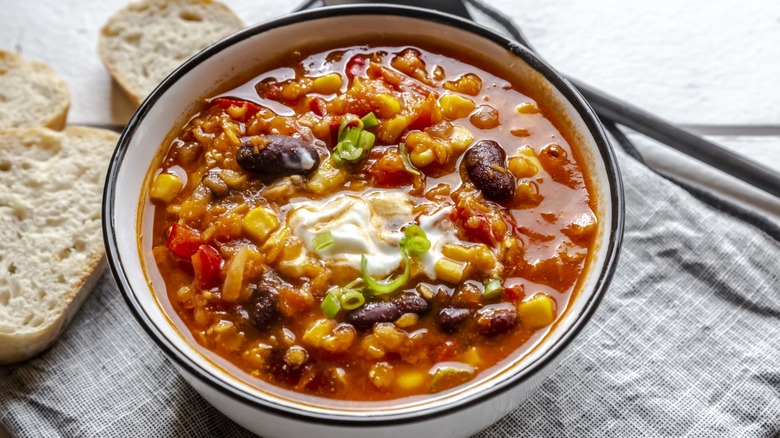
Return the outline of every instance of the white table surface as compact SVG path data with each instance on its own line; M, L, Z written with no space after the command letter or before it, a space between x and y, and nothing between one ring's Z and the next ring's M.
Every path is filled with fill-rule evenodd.
M733 150L756 159L780 172L780 0L485 0L511 16L540 53L558 69L618 97L703 134ZM19 50L25 57L49 64L66 79L73 97L68 123L101 126L124 125L134 107L118 89L98 59L96 47L98 31L110 15L125 4L125 0L82 1L76 0L0 0L0 50ZM650 163L664 171L719 190L780 223L780 201L637 135L640 148ZM223 0L248 24L274 18L294 8L299 3L267 0Z

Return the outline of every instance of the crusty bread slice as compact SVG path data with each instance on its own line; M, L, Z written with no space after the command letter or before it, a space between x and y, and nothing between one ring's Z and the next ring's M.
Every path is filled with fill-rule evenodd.
M186 60L211 44L243 27L241 20L224 4L209 0L144 0L130 4L113 15L102 29L99 39L98 50L103 63L120 86L136 104L140 104L147 96L165 77Z
M68 87L64 81L47 65L37 62L25 60L17 54L0 50L0 129L17 128L29 128L42 126L58 130L64 128L70 101Z
M55 131L44 128L28 129L12 129L0 131L0 208L0 298L0 364L22 361L36 355L54 342L76 312L96 282L105 265L101 226L102 191L106 169L118 138L115 132L85 127L69 127L62 131Z

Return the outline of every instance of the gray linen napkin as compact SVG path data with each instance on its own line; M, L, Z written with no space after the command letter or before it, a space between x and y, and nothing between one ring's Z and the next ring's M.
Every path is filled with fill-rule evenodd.
M776 436L780 429L780 244L755 228L704 205L622 153L620 159L626 188L627 220L623 252L614 280L595 316L563 356L560 366L523 405L477 437L549 436L605 437L648 436ZM185 383L132 317L110 275L106 274L60 342L39 358L19 366L0 368L0 420L13 436L178 436L197 437L250 435L207 404Z

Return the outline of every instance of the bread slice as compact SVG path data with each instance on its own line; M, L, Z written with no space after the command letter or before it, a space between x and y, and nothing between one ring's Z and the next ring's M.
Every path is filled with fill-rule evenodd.
M96 282L105 265L101 226L102 192L106 169L118 138L115 132L91 128L69 127L62 132L44 128L28 129L13 129L0 131L0 201L0 284L0 364L22 361L36 355L54 342L67 325Z
M241 20L225 5L216 1L204 0L145 0L130 4L113 15L102 29L99 37L98 52L104 64L118 84L136 104L140 104L147 96L165 77L186 60L211 44L243 27Z
M65 125L67 113L70 103L69 91L65 82L51 68L44 64L26 60L17 54L0 50L0 129L17 128L29 128L42 126L54 129L62 129Z

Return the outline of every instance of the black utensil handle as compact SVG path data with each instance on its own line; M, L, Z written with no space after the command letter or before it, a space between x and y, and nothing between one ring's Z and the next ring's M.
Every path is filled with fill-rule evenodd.
M653 139L769 193L780 198L780 174L757 162L683 129L661 118L611 96L586 84L570 78L570 80L591 105L600 117L618 123Z

